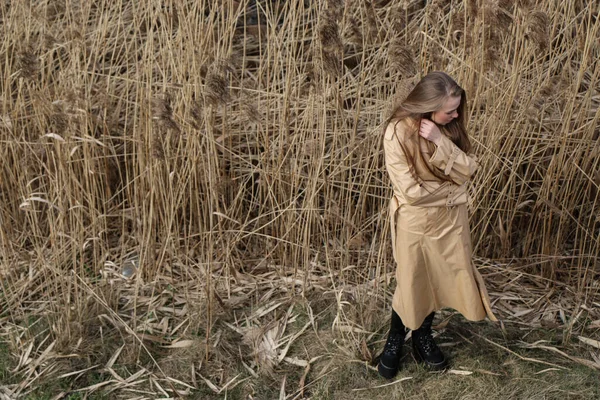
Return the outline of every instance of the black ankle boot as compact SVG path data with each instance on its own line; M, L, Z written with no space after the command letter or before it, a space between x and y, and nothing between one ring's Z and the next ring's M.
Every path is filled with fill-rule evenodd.
M390 331L378 364L378 371L381 376L387 379L393 378L397 373L399 369L402 352L402 348L406 334L406 329L399 316L392 310L392 317Z
M416 330L412 331L412 345L415 357L420 361L422 361L430 368L434 370L441 370L446 369L448 365L444 355L433 340L431 327L435 313L432 313L426 317L422 325Z

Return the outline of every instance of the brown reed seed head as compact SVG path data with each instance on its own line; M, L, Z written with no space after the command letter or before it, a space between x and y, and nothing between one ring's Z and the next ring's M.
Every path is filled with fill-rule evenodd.
M69 120L68 116L64 111L63 107L54 106L52 114L50 116L50 123L52 127L59 135L64 136L67 129L69 125Z
M532 6L532 0L516 0L516 2L518 6L519 7L526 10L530 9Z
M404 45L401 39L394 39L389 47L388 54L388 58L391 66L401 72L411 75L416 72L416 66L413 49L409 46Z
M402 35L404 30L407 28L408 23L408 19L406 9L400 7L396 4L395 6L390 9L388 21L390 27L392 32L398 35Z
M336 50L342 48L342 43L339 32L339 26L335 19L330 15L325 15L318 29L319 39L324 50Z
M327 5L328 9L329 9L337 11L341 10L342 12L345 7L345 0L327 0Z
M330 13L325 13L319 24L318 30L319 40L321 45L320 56L322 63L322 67L325 73L333 77L339 76L341 72L341 68L340 61L342 57L343 46L339 31L339 25Z
M513 11L515 0L497 0L497 21L499 29L503 31L508 31L513 21L514 9Z
M168 119L172 118L173 111L171 105L171 101L170 97L166 94L160 97L153 98L151 102L152 104L152 120L161 120Z
M261 115L256 105L254 100L249 96L245 96L240 104L241 110L248 120L254 123L261 123Z
M48 3L45 10L45 14L47 21L51 22L56 21L62 17L63 17L66 9L66 5L64 0L55 0Z
M391 103L392 109L406 99L409 94L414 88L420 79L416 74L415 76L409 78L401 79L398 83L395 92L393 100ZM391 108L388 113L392 111Z
M31 48L23 51L19 54L18 60L19 76L23 78L33 80L37 78L40 66L39 58L35 54Z
M501 65L500 62L501 60L499 47L495 44L490 43L485 47L484 54L484 65L486 69L490 70L497 69Z
M341 20L343 16L345 6L344 1L345 0L328 0L327 3L327 8L326 12L336 20Z
M46 34L42 37L44 38L43 45L43 46L45 50L49 50L53 48L56 43L57 45L58 41L55 37L50 34Z
M447 2L443 0L432 0L428 2L427 3L426 8L426 12L429 14L438 14L442 12Z
M441 47L442 46L436 45L432 46L432 51L429 53L427 58L430 60L433 70L445 70L447 66L448 60L446 56L445 58L445 53Z
M515 5L516 1L517 0L498 0L498 6L499 8L509 10Z
M154 98L151 100L152 106L152 119L162 126L169 130L172 130L178 133L180 132L180 129L176 122L173 119L173 111L171 105L171 100L170 95L166 94L160 97Z
M191 104L190 114L192 119L191 124L192 125L194 129L200 129L203 123L204 118L203 117L203 108L201 103L195 99L194 98Z
M477 17L479 10L478 4L477 1L479 0L467 0L467 13L470 18L473 19Z
M161 123L166 129L173 131L177 133L180 133L180 129L177 123L172 119L164 119L166 120L162 120Z
M499 12L500 12L497 1L490 1L485 3L483 7L483 14L484 20L486 24L493 24L497 23L498 19Z
M205 93L204 91L205 98L208 104L215 106L221 104L226 104L230 99L228 82L224 76L220 73L215 70L208 72L205 85Z
M164 147L161 139L158 135L154 135L151 145L151 153L153 158L159 160L164 160L165 156Z
M371 1L365 0L364 3L366 11L366 17L369 34L373 38L377 35L378 31L378 21L375 9Z
M322 61L323 65L322 66L324 71L329 75L333 77L337 77L342 73L341 59L338 53L330 51L323 50L321 53Z
M527 26L528 28L528 38L537 45L538 49L543 51L548 47L549 41L549 33L548 29L550 22L548 16L545 12L541 11L532 11L528 16Z
M212 66L212 70L216 72L220 72L223 76L227 77L232 75L241 68L243 57L239 52L235 51L225 58L218 59L214 62Z
M344 38L350 43L357 45L361 45L363 41L363 37L362 32L360 26L360 22L354 17L349 17L345 25L343 33Z

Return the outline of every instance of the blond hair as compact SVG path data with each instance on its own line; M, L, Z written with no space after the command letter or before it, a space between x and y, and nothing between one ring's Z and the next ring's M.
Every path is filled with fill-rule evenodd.
M451 97L461 97L460 103L457 109L458 116L445 126L439 126L442 133L448 137L462 150L468 153L471 149L471 143L466 132L464 112L466 107L466 92L450 76L443 72L431 72L421 79L405 99L392 112L385 125L384 131L390 123L394 123L394 131L399 122L405 119L410 119L416 123L410 125L417 127L405 133L402 141L396 136L405 154L411 171L416 171L416 161L420 160L432 174L442 180L451 181L451 178L437 169L430 166L424 159L421 149L421 143L425 140L425 145L433 151L435 146L429 141L417 134L422 118L430 119L432 113L441 110L447 100ZM407 147L405 142L412 142L413 145Z

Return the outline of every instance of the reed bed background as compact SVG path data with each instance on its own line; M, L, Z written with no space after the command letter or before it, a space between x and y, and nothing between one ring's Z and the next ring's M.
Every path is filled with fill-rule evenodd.
M584 338L598 333L600 224L599 66L600 42L598 2L504 0L400 1L152 0L136 2L117 0L23 0L1 3L0 79L0 212L3 344L14 363L2 396L23 396L48 380L69 381L57 394L101 392L146 398L192 395L200 386L220 395L236 387L247 392L265 374L278 383L280 398L302 398L314 360L293 351L297 338L317 333L318 309L334 311L323 323L348 357L365 361L373 358L373 340L384 332L393 283L387 204L391 191L383 163L381 133L387 112L428 70L446 70L468 91L468 125L482 166L473 184L472 223L476 261L489 284L496 311L506 320L524 320L531 326L555 326ZM279 368L286 363L301 369L298 386L288 390ZM600 361L590 354L576 361L600 369ZM245 366L234 375L230 363Z

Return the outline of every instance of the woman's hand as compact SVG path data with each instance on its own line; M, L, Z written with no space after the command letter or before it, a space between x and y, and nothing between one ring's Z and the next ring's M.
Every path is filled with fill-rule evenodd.
M429 120L425 119L421 119L421 122L419 131L419 135L428 140L438 145L442 135L441 131L439 129L435 123Z

